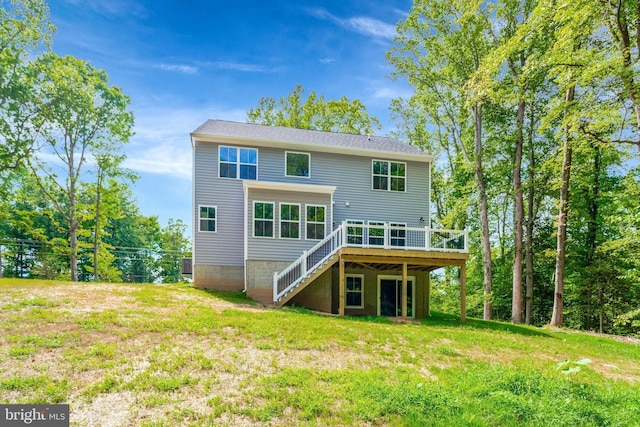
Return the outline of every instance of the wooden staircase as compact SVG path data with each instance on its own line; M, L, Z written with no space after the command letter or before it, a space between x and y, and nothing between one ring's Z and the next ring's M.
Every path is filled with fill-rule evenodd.
M339 255L333 255L317 265L311 270L306 273L294 286L275 302L275 305L284 305L305 288L312 283L324 273L330 269L339 259Z

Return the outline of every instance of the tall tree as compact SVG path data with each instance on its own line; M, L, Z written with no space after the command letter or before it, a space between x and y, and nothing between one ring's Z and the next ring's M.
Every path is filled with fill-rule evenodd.
M314 90L303 101L304 89L299 83L287 97L282 97L278 100L268 97L261 98L255 108L250 108L247 113L247 119L248 123L254 123L304 129L312 129L326 131L359 134L371 134L380 129L381 125L378 119L368 114L364 105L360 100L349 100L345 95L337 100L325 100L324 95L318 96Z
M127 142L132 133L133 115L127 109L130 100L118 87L110 86L106 72L95 68L86 62L69 56L62 57L49 53L38 59L41 70L40 95L49 105L44 112L45 123L42 133L43 143L64 167L65 173L64 183L54 179L60 189L66 196L68 204L64 205L51 195L56 207L68 222L70 271L72 280L78 280L78 244L77 233L81 220L78 214L78 187L83 167L87 161L88 153L107 143L117 145ZM35 173L55 178L51 169L41 160L31 160L31 166Z
M1 0L0 5L0 174L0 179L4 181L8 172L22 166L24 160L31 152L41 126L38 115L41 111L41 103L34 90L34 72L30 57L42 47L48 48L55 28L48 20L49 12L47 4L41 0Z
M447 121L453 144L457 144L466 162L472 166L474 172L481 229L481 238L483 261L484 319L492 318L492 265L487 193L483 159L484 149L483 142L483 105L480 100L468 99L464 91L466 85L492 47L488 32L487 21L479 12L482 2L457 0L422 0L415 2L407 18L398 24L394 45L387 55L387 59L395 68L394 77L404 76L415 89L417 98L435 100L439 113L429 117L431 124L441 123L441 117Z

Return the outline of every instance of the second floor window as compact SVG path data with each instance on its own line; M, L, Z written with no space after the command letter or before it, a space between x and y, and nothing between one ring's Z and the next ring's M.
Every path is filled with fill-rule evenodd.
M224 178L231 178L253 180L257 180L257 173L258 153L256 149L221 146L219 148L219 177Z
M289 152L285 152L285 172L286 176L297 177L304 177L308 178L310 175L310 155L307 153Z
M379 160L373 160L372 167L373 189L376 190L380 190L404 192L405 190L406 172L406 163L400 162L383 161Z

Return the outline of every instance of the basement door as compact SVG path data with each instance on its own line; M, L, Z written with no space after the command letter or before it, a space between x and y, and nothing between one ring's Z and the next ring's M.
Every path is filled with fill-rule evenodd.
M378 315L388 317L401 317L402 313L402 276L378 276ZM415 285L414 287L415 277L407 277L407 317L414 318Z

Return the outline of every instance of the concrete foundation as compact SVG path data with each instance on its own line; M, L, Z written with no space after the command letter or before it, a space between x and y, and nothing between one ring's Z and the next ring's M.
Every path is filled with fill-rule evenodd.
M247 260L246 263L247 296L255 300L265 304L273 304L273 280L274 272L280 272L290 265L292 262L284 261L271 261Z
M195 264L193 274L194 284L195 288L231 291L240 291L244 289L244 267L240 266L224 266Z

